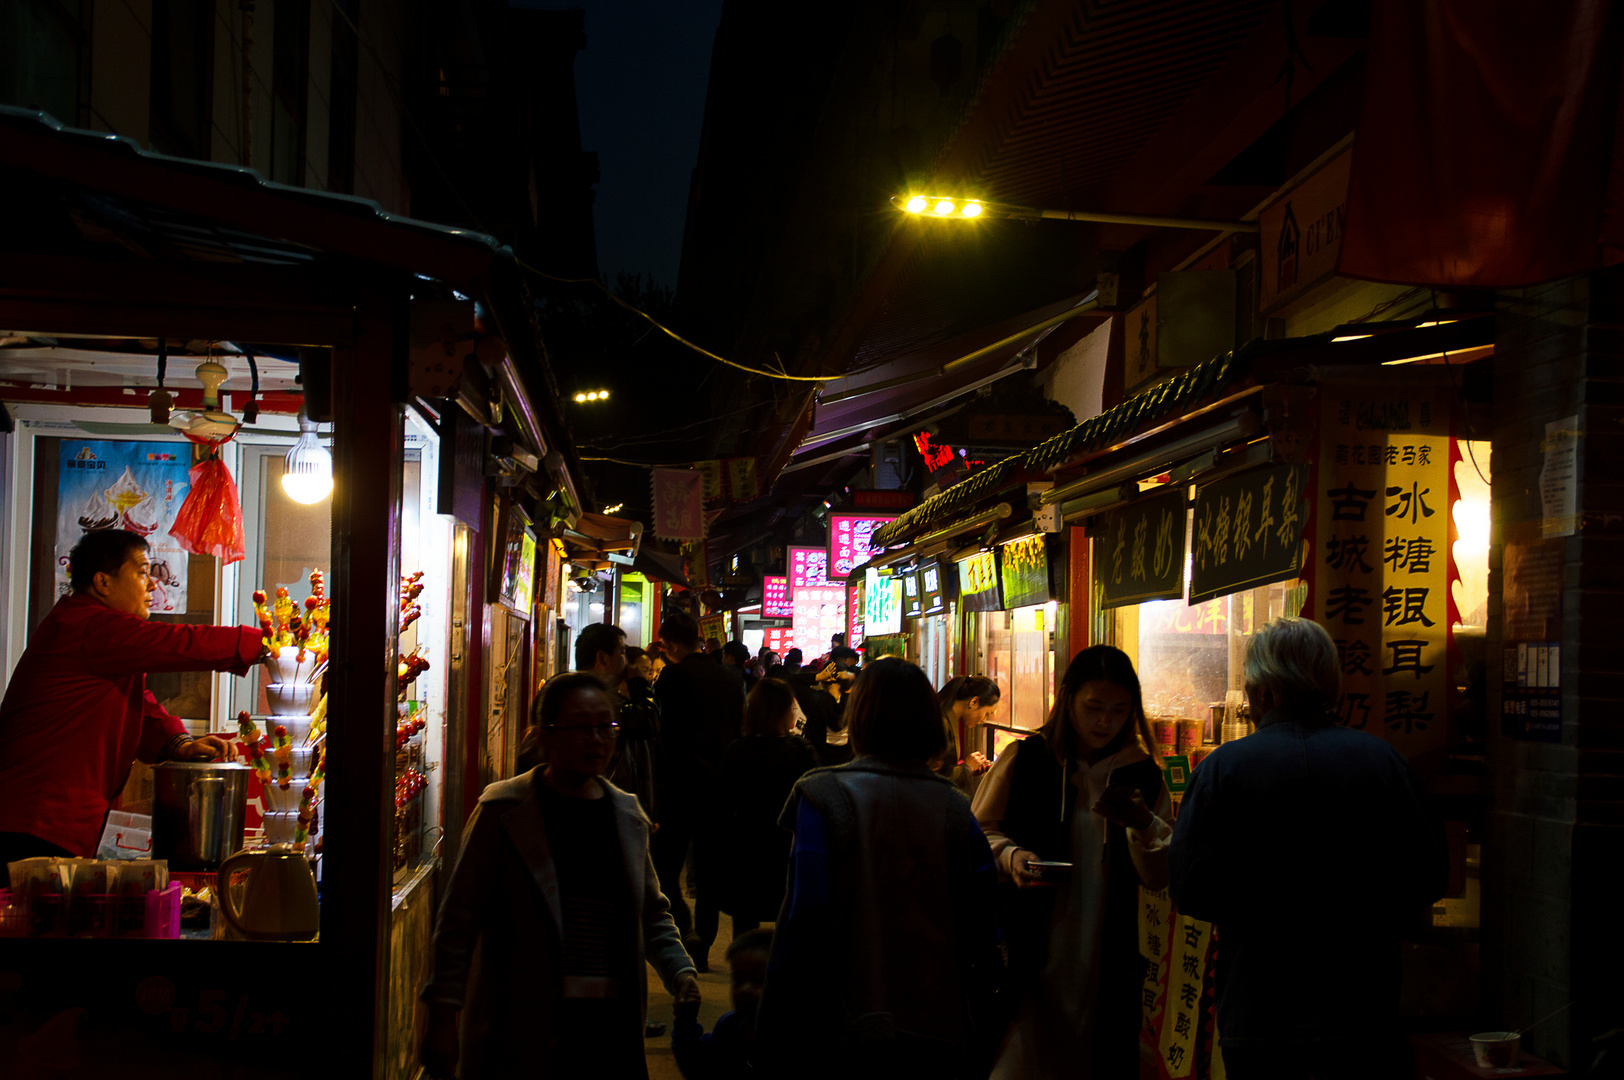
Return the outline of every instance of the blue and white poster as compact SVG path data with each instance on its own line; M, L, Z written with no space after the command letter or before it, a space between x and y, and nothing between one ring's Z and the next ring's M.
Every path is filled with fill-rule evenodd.
M150 611L154 614L178 614L187 611L187 569L189 554L168 533L189 489L190 447L184 442L144 442L64 439L61 445L56 544L56 581L58 597L68 593L68 553L86 532L108 529L125 529L148 539L152 575L156 583Z

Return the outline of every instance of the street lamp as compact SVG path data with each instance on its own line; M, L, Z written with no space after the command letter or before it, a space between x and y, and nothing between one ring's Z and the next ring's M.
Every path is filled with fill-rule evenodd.
M1225 221L1106 212L1045 209L979 200L958 201L948 196L930 196L916 193L892 197L891 202L901 210L912 215L929 218L975 219L981 217L1020 220L1065 220L1211 231L1225 233L1258 232L1258 223L1251 221Z
M609 398L609 391L605 389L585 392L577 392L574 396L575 403L585 403L606 400Z

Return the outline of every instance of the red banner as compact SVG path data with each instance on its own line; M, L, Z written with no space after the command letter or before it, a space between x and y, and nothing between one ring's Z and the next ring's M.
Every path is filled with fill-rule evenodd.
M657 537L674 540L699 540L704 538L703 500L703 477L698 471L684 469L654 469L652 475L654 518L654 532Z

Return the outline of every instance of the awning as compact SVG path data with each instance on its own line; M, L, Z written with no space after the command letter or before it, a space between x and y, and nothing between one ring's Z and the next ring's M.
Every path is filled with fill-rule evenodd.
M875 533L874 545L892 546L909 540L927 527L961 513L1025 477L1048 474L1059 467L1101 453L1162 426L1246 384L1272 383L1296 368L1307 378L1314 367L1337 365L1379 365L1400 360L1443 356L1492 346L1495 320L1485 317L1463 317L1458 320L1345 325L1319 335L1271 341L1258 340L1182 372L1036 446L995 463L898 517Z

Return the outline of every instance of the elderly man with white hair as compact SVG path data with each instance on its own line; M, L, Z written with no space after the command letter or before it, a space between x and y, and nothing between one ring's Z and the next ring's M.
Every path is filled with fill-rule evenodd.
M1340 667L1334 643L1325 629L1307 619L1282 618L1259 629L1248 644L1243 674L1257 733L1219 747L1196 768L1175 825L1169 861L1172 895L1181 913L1215 923L1217 930L1217 1025L1227 1072L1234 1080L1322 1080L1405 1076L1398 1020L1401 927L1445 892L1448 874L1446 842L1427 792L1402 755L1379 737L1339 726L1334 711L1340 692Z

